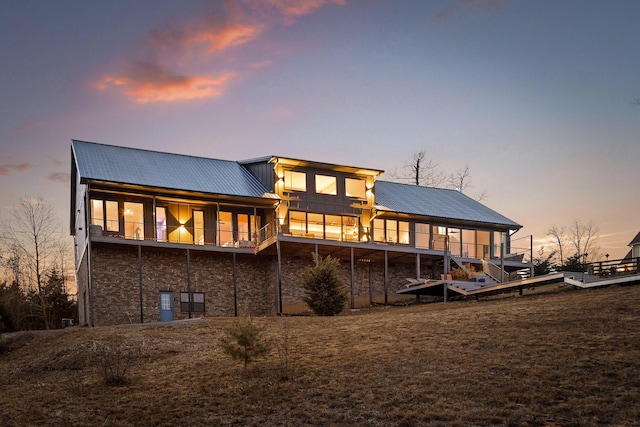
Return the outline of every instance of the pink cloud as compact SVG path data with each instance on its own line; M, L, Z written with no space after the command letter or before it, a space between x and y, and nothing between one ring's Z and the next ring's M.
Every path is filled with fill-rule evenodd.
M14 130L16 134L21 135L29 133L42 126L45 123L42 121L32 121L34 122L30 122L24 123L14 129Z
M232 72L224 72L214 76L203 75L199 76L188 76L172 74L158 65L150 62L136 62L127 67L121 75L105 77L97 86L101 91L111 87L121 87L122 91L137 103L184 101L189 100L214 97L221 95L223 85L236 74Z
M258 4L263 3L274 7L280 10L285 17L288 23L292 23L297 17L310 14L317 9L325 6L331 4L343 6L346 5L346 0L259 0L251 2L254 4Z
M57 172L59 173L53 173L47 176L46 179L47 181L56 183L60 183L65 185L69 184L70 180L70 175L71 174L67 173Z
M0 176L9 176L14 174L15 173L24 172L30 169L31 169L32 165L28 164L20 164L16 165L8 164L1 164L0 167Z
M266 61L257 62L250 64L251 68L258 69L264 68L269 66L272 65L273 61L268 60L264 60Z
M503 7L511 3L512 0L460 0L442 9L434 15L431 19L432 22L443 22L448 20L455 14L459 12L466 12L481 13L485 14Z

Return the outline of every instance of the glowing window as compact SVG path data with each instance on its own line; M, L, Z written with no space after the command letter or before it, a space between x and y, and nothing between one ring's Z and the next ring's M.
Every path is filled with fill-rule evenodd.
M331 195L337 195L337 182L336 177L332 176L320 175L315 175L315 183L316 193L320 194Z
M429 224L419 223L415 223L415 242L416 240L415 247L420 248L428 249L430 241L430 228Z
M205 243L204 222L204 212L200 210L193 210L194 234L194 243L197 244L202 245Z
M303 236L306 232L306 214L303 212L289 211L289 230L292 236Z
M167 241L167 235L166 212L166 207L156 207L156 237L157 241Z
M357 217L342 216L343 228L343 240L348 241L358 241L360 236L359 235L359 223Z
M325 215L325 238L332 240L341 240L342 230L341 217L336 215Z
M366 199L366 185L365 180L349 178L345 178L345 193L346 197L350 197L362 199Z
M380 219L374 219L374 230L373 228L374 236L374 241L379 242L384 242L385 240L385 224L384 220Z
M125 238L140 240L144 240L144 228L143 205L142 203L126 202L124 204L124 216Z
M218 235L217 242L219 246L233 246L233 232L232 213L228 212L218 211Z
M307 222L308 232L307 237L324 238L324 219L322 214L309 213L307 216Z
M238 234L238 241L250 241L249 222L249 214L237 214Z
M306 192L306 173L288 170L284 171L284 189L291 191L301 191Z
M405 244L409 245L409 223L404 221L398 221L398 238L397 243Z

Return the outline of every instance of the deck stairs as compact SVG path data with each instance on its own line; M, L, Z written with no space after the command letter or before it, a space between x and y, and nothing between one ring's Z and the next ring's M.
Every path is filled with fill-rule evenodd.
M501 268L495 264L488 260L482 260L483 268L483 272L494 280L498 283L501 283Z

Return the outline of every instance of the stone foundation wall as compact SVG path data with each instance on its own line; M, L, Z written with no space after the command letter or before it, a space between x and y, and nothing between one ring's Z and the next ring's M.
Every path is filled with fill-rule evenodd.
M253 316L276 315L280 297L277 285L277 258L269 255L236 254L234 271L234 255L230 253L189 250L189 258L187 263L187 249L174 249L150 247L127 245L101 244L94 243L92 247L92 293L94 326L127 323L154 322L160 320L159 296L161 291L173 292L173 319L188 319L189 313L181 311L180 292L201 292L205 294L205 313L192 313L192 317L207 316L233 316L247 311ZM357 261L354 265L353 308L360 308L374 304L392 303L399 300L413 300L413 296L398 296L395 291L407 283L406 278L416 276L414 265L389 263L388 282L385 295L384 264ZM302 272L313 264L311 257L297 257L289 256L282 259L281 295L284 314L310 312L302 300L304 293L301 280ZM349 299L345 308L351 308L351 269L350 260L342 260L339 269ZM83 322L82 292L87 287L82 284L81 276L86 274L86 261L83 261L79 274L79 299L81 322ZM236 285L234 290L234 273L236 278Z

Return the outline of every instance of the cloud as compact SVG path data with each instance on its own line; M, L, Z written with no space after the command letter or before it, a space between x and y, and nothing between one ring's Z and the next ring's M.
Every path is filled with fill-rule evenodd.
M122 91L135 102L143 104L151 102L168 102L189 100L214 97L221 95L223 85L234 76L234 72L224 72L217 75L209 75L189 76L173 74L154 63L138 61L129 65L120 76L106 76L97 86L101 91L111 87L121 87Z
M447 21L455 14L459 12L469 12L486 14L503 7L511 3L511 0L460 0L440 10L434 15L432 16L431 21L439 23L442 22Z
M14 174L15 173L24 172L30 169L31 169L32 165L28 164L20 164L16 165L8 164L0 164L0 176L9 176Z
M223 8L189 21L168 23L155 29L148 34L143 58L128 61L116 71L101 78L93 87L102 91L115 88L137 103L173 102L216 97L221 96L226 85L240 73L269 66L271 61L240 63L235 55L232 59L227 52L258 39L268 27L276 24L271 13L263 13L263 6L279 12L289 24L297 17L309 14L319 8L329 4L345 5L347 0L246 0L242 2L231 1L224 4ZM282 22L282 17L275 20Z
M50 182L59 183L66 185L70 183L70 175L71 174L67 173L57 172L59 173L53 173L47 176L45 179Z
M43 126L44 122L42 121L34 121L32 122L27 122L20 125L15 128L14 129L15 134L22 135L30 133L36 129L42 126Z
M257 0L252 2L254 4L266 4L276 8L285 16L287 23L293 23L295 19L301 16L310 14L317 9L330 4L345 6L346 4L346 0Z

